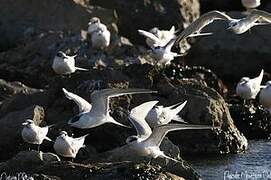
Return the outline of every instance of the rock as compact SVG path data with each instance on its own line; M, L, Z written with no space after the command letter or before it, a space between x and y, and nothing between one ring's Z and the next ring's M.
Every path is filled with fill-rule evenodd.
M136 1L114 0L110 1L102 0L94 0L90 2L93 5L97 5L101 6L105 8L117 10L116 11L118 18L117 24L119 28L120 34L124 36L129 38L133 42L140 43L145 42L143 37L138 34L137 29L141 29L148 30L156 26L162 29L169 29L173 24L177 28L183 29L185 27L193 21L199 16L199 0L187 0L177 1L179 0L168 1L164 0L160 1L148 0L149 1L142 0Z
M6 38L1 38L0 43L0 52L9 48L14 47L20 42L30 38L34 35L42 31L64 31L75 32L79 33L81 29L87 29L87 25L90 17L94 16L98 16L107 23L111 23L114 18L113 11L106 10L100 7L86 6L86 3L78 2L72 0L62 1L57 1L51 0L45 1L41 3L34 1L21 0L10 3L4 0L3 2L3 6L0 7L0 20L1 24L0 29L0 34ZM80 21L78 21L78 17L80 17ZM28 8L21 8L26 7Z
M22 131L21 124L27 119L31 119L38 125L43 121L44 115L44 110L42 107L38 106L33 106L26 108L23 110L12 112L9 113L0 119L0 158L1 160L5 160L9 158L20 150L22 142L21 135L21 129Z
M262 106L261 106L257 103L255 103L251 105L245 105L245 106L240 102L238 103L229 104L229 109L231 113L231 115L234 120L235 124L240 131L249 139L265 139L270 138L271 134L271 117L268 111L264 110Z
M15 156L6 162L0 164L0 172L13 173L30 171L34 168L51 162L60 161L59 157L56 155L52 153L44 153L41 151L21 151Z
M53 161L47 162L40 162L35 158L34 163L32 157L29 161L25 162L30 168L26 166L19 166L8 162L5 164L9 164L10 169L5 169L7 173L13 173L12 168L16 168L16 172L25 172L35 179L45 179L56 180L63 179L67 180L78 179L96 180L109 179L116 179L120 180L131 179L141 179L139 178L148 179L155 179L160 180L165 179L180 180L184 179L165 170L161 168L156 166L148 165L142 163L138 164L131 162L106 163L90 164L84 164L74 163L66 161L54 162ZM191 179L199 179L197 178L191 177ZM28 164L32 162L34 164ZM13 159L9 161L14 161Z
M172 132L169 137L174 143L180 147L181 154L202 153L236 153L247 149L247 140L237 129L234 124L226 104L222 97L214 90L208 87L202 82L191 79L185 79L174 82L175 88L168 88L169 85L163 82L159 85L159 89L168 89L167 91L161 92L164 98L160 98L160 104L173 104L177 102L181 102L187 100L188 102L185 108L180 113L183 118L190 124L199 124L210 125L216 127L214 130L192 130Z
M254 27L249 31L241 35L237 35L231 32L225 30L226 28L226 23L222 22L221 23L217 22L210 25L205 31L216 33L212 36L199 38L197 42L193 45L188 54L186 58L187 65L194 65L203 66L210 69L225 81L229 82L232 84L237 83L242 77L247 76L249 77L259 73L262 68L267 67L270 63L270 58L271 46L270 42L271 38L271 26L258 26ZM232 12L228 14L234 17L239 17L244 16L239 12ZM270 72L267 68L265 72Z

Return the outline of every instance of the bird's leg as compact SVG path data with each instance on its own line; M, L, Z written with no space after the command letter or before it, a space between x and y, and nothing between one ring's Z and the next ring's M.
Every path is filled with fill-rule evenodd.
M71 162L73 163L74 162L74 158L71 158Z
M40 150L40 144L38 144L38 148L37 148L39 152Z

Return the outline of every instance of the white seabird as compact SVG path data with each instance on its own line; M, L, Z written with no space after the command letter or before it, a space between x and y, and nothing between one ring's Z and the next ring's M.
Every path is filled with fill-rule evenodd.
M167 107L161 106L156 106L151 109L145 119L146 119L147 123L152 127L155 127L161 125L170 123L172 120L177 121L182 123L186 123L178 114L184 107L186 105L187 101L186 101L182 103L178 103Z
M68 91L64 88L62 88L63 91L65 95L65 97L69 99L70 100L74 101L77 105L79 110L79 114L89 112L91 109L92 105L87 101L81 97L75 94Z
M21 134L22 137L24 141L31 144L35 144L38 145L38 150L39 152L40 143L41 145L44 140L45 139L49 141L53 141L48 137L47 138L48 131L51 126L54 126L52 125L44 127L40 127L36 125L35 125L33 120L27 119L23 124L22 122L23 128Z
M87 135L88 137L88 134L78 138L73 138L68 136L67 132L63 131L61 131L59 136L57 138L55 142L53 147L57 154L58 154L64 157L68 157L75 158L79 150L83 147L85 147L84 142Z
M156 27L151 29L148 33L148 31L140 30L138 30L139 34L145 36L146 38L146 43L149 47L153 48L159 46L164 46L172 39L176 37L175 34L175 26L172 26L170 30L160 30L157 28Z
M243 18L239 19L234 19L229 22L229 27L228 29L232 31L236 34L241 34L246 32L254 26L261 25L266 25L271 23L271 14L267 12L254 9L256 10L252 10L250 14L247 16Z
M263 108L264 106L269 112L271 115L271 81L267 81L265 87L264 85L263 89L261 89L259 96L259 101L262 106L263 104Z
M109 46L110 42L110 38L111 34L109 30L107 29L106 25L105 25L101 23L99 18L95 17L93 17L88 24L88 33L90 34L91 38L92 47L99 49L103 49Z
M136 154L139 156L153 158L161 157L173 160L174 161L178 161L166 155L165 155L163 151L161 151L159 147L163 139L167 133L171 131L191 129L212 129L212 127L208 126L199 125L177 124L169 124L158 126L153 129L153 132L147 123L144 119L144 116L146 111L151 109L158 101L151 101L142 104L132 109L130 114L129 116L129 120L131 121L137 132L137 136L130 136L126 141L131 149L135 152L132 152ZM142 112L143 110L143 114L142 116Z
M156 93L156 91L149 90L143 89L105 89L101 90L95 91L91 94L91 103L92 107L90 111L86 113L80 114L76 116L69 120L68 124L72 126L77 128L84 129L93 128L101 125L105 123L112 123L116 124L120 126L127 127L127 126L120 123L115 120L110 116L110 112L109 105L110 98L130 94L151 93Z
M56 74L65 75L74 73L76 70L87 71L88 71L88 69L80 68L75 66L75 59L76 55L72 56L69 56L64 53L65 52L59 51L54 58L52 66L52 68Z
M258 77L251 79L249 77L245 77L241 78L241 79L237 85L236 90L236 94L242 98L242 99L246 100L255 99L260 90L261 86L262 78L263 80L264 71L262 68L261 72Z

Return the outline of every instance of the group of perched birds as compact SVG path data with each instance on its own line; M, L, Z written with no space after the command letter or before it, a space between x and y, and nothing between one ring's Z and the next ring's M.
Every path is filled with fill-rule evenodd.
M126 143L140 156L144 156L153 158L162 157L177 161L163 153L159 147L165 135L170 131L190 129L211 129L211 126L193 125L186 123L178 114L183 108L187 102L179 103L167 107L161 106L157 106L158 101L148 101L130 110L128 119L137 131L137 135L127 136ZM139 34L146 37L146 43L151 49L151 51L158 65L165 65L170 64L175 57L183 55L171 51L172 47L177 43L186 38L200 36L211 35L214 33L208 32L201 32L204 27L216 20L225 20L228 24L228 29L237 34L242 34L254 26L271 23L271 14L258 10L252 10L246 17L239 19L232 18L224 13L217 11L212 11L204 14L177 35L174 25L170 30L161 30L154 28L149 31L138 30ZM67 122L70 126L81 129L90 129L108 123L112 123L126 128L130 127L115 120L110 114L111 111L109 105L111 98L130 94L153 93L157 93L156 91L144 89L103 89L92 92L91 97L91 103L77 95L63 88L62 90L67 98L74 101L78 107L79 113ZM64 130L60 134L56 139L53 146L56 153L62 156L67 157L75 158L80 148L84 147L84 142L87 135L76 138L70 137ZM95 17L89 21L88 31L93 48L104 49L110 45L110 32L104 24L102 24L99 18ZM37 126L33 121L28 119L23 124L22 136L23 140L29 143L40 145L45 139L53 141L46 136L51 126L41 127ZM63 75L69 75L75 72L76 70L87 71L88 69L77 67L75 65L75 59L76 55L70 56L61 51L59 51L54 58L52 68L56 74ZM236 93L244 99L254 99L260 90L263 74L263 70L258 78L253 79L242 78L236 89ZM267 96L271 98L270 80L261 92L260 101L271 109L271 104L264 102ZM180 123L176 123L168 124L173 120ZM249 3L247 0L248 7L253 8Z

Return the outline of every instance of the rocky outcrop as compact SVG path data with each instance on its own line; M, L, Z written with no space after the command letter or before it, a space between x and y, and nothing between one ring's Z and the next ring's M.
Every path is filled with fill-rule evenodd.
M64 161L58 162L59 158L55 155L50 153L34 152L20 152L19 154L10 160L4 163L0 164L0 171L4 172L8 175L13 175L19 172L24 172L27 177L32 177L35 179L63 180L82 179L92 180L113 179L123 180L128 179L155 179L159 180L166 179L179 180L183 180L184 178L173 174L157 166L149 165L142 163L123 162L113 163L81 164ZM188 179L199 179L195 176L191 175Z
M199 0L184 0L180 1L176 0L169 1L165 0L159 1L151 0L147 1L143 0L136 1L114 0L110 1L102 0L94 0L89 3L101 6L110 9L115 9L118 17L117 24L119 28L121 34L129 38L132 42L141 43L145 40L138 34L137 29L143 29L147 30L154 27L158 27L162 29L169 29L173 25L178 25L181 30L193 21L198 17L200 13L199 8Z
M190 50L186 59L187 64L192 65L197 65L204 66L211 69L220 77L222 77L222 80L231 82L232 83L239 81L241 77L248 76L252 76L260 72L261 69L269 66L270 62L271 42L271 26L258 26L254 27L249 31L241 35L237 35L229 31L226 31L226 24L223 22L220 23L219 22L211 24L205 31L214 32L213 36L198 38L198 41L194 44ZM234 17L241 17L245 16L238 12L232 12L228 14ZM265 72L270 72L267 68Z

